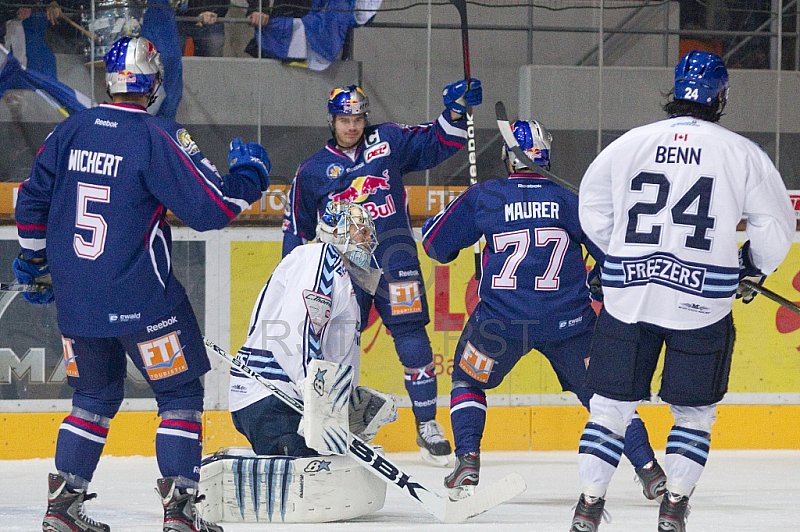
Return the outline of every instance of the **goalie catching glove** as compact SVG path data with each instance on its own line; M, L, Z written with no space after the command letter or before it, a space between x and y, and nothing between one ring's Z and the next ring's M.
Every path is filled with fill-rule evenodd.
M271 169L271 161L265 149L259 143L251 142L245 145L241 138L237 137L230 144L230 151L228 156L230 172L242 174L257 184L262 192L266 191L270 186L269 176Z
M753 264L750 252L750 242L748 239L739 249L739 284L736 291L736 299L742 299L743 304L748 304L754 299L757 294L755 290L742 285L741 281L745 280L750 281L760 286L764 283L766 276Z
M349 404L349 427L352 434L366 442L372 441L381 427L398 419L398 413L395 400L393 395L382 393L367 387L359 386L351 393Z

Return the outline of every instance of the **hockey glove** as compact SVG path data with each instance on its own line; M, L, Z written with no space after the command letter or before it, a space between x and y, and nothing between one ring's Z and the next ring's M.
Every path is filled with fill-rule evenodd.
M588 273L587 280L589 287L592 300L598 302L602 303L604 298L603 293L601 275L602 277L602 271L599 263L596 263L592 270Z
M748 239L739 250L739 281L748 280L760 286L764 283L766 276L753 264L750 252L750 242ZM739 284L736 293L736 299L742 299L743 303L748 304L754 299L757 294L755 290L751 289Z
M229 171L232 173L236 172L245 175L259 186L262 192L267 190L270 185L269 176L271 169L271 161L266 151L260 144L252 142L245 145L241 139L237 137L230 144L230 151L228 156L229 164Z
M473 107L482 103L482 91L480 79L472 78L468 90L466 80L460 80L445 87L443 91L443 100L446 108L460 115L466 115L467 111L467 107Z
M51 280L48 263L46 261L40 264L33 264L24 260L21 255L14 259L12 266L17 282L21 284L32 284L37 283L45 285L51 285ZM44 290L37 292L22 292L22 295L25 300L33 304L42 305L51 303L54 299L54 293L51 286Z

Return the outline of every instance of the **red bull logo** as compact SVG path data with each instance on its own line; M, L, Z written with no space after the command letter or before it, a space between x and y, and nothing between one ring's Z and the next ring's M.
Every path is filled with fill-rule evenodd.
M350 186L341 192L328 195L332 201L345 201L353 203L363 203L369 196L378 192L378 190L390 190L389 177L388 170L384 170L381 177L369 175L357 177L351 182Z
M123 70L117 73L117 82L136 83L136 75L132 72L128 70Z

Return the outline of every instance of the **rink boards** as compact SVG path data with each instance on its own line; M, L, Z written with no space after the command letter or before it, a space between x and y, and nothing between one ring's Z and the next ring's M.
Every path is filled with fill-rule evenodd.
M728 396L720 406L712 438L714 448L745 449L800 449L800 430L795 420L800 417L800 318L762 296L749 305L733 303L737 337ZM54 309L33 306L0 292L0 459L53 457L58 428L69 407L70 389L66 384ZM243 342L254 299L280 258L280 229L239 227L203 234L183 228L175 228L175 274L184 283L207 336L233 353ZM562 394L554 374L541 354L533 352L523 359L498 389L490 391L484 450L574 450L587 415L571 394ZM476 304L472 250L465 250L453 264L437 265L421 256L431 318L429 329L439 381L438 419L449 429L449 381L453 352L464 323ZM372 319L362 336L361 383L399 396L401 420L383 429L376 440L390 452L415 450L413 422L403 384L402 370L389 335L379 319ZM137 373L129 373L124 407L113 421L105 452L116 455L154 455L154 436L158 421L153 397ZM222 361L211 358L215 368L205 378L207 412L204 419L204 451L247 443L233 430L227 408L227 369ZM796 242L779 271L769 277L765 286L793 301L800 300L800 240ZM639 408L651 432L654 447L663 448L671 422L667 405L656 402ZM0 227L0 264L10 264L18 249L14 227Z

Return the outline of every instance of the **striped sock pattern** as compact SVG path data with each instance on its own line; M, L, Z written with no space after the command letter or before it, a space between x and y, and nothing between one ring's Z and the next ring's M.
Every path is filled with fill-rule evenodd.
M478 452L485 426L487 406L485 392L481 389L469 387L457 387L451 391L450 415L454 435L456 456L471 452Z
M710 447L710 433L703 431L685 428L686 427L673 426L669 434L666 446L666 455L680 455L704 467L707 460Z
M156 432L156 453L160 471L164 477L182 477L192 483L199 483L199 467L202 451L202 423L193 419L176 419L167 417L163 418ZM178 486L184 488L191 488L196 486ZM198 411L197 420L201 416Z
M589 422L586 426L582 434L579 446L579 454L585 454L592 455L602 460L615 468L617 467L621 458L624 447L624 437L614 433L609 429L601 425Z
M106 442L110 423L110 419L76 408L63 421L59 429L56 453L56 468L67 480L70 488L85 489L92 478Z

